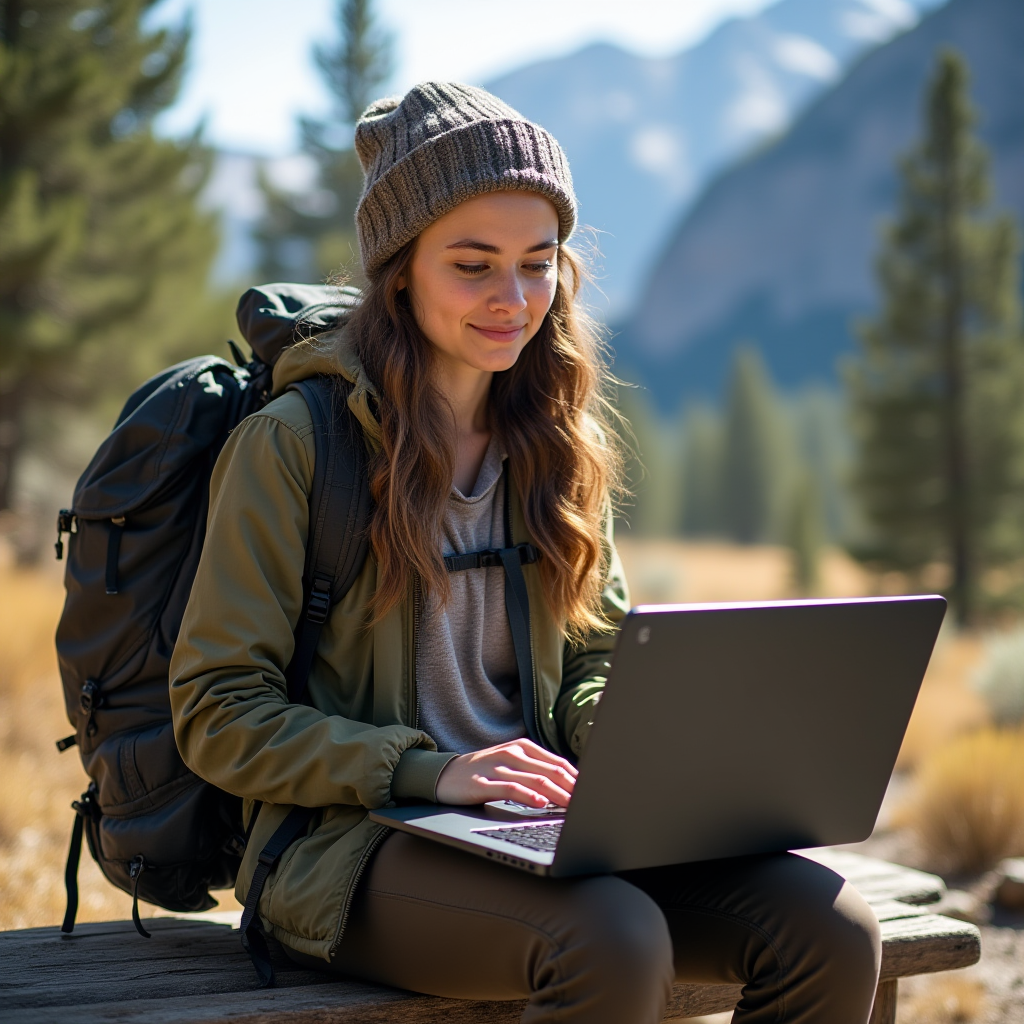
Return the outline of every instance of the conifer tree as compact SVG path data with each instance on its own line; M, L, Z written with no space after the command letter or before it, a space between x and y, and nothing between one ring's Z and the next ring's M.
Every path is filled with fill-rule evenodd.
M951 569L951 592L959 622L970 623L975 615L980 572L994 561L1020 552L1024 397L1017 272L1018 256L1014 226L1009 217L990 215L987 155L973 134L974 116L969 102L966 65L955 53L942 53L925 99L923 138L901 163L902 187L896 219L888 229L876 269L883 298L879 315L860 330L861 351L849 377L858 432L859 449L855 480L875 542L867 552L881 565L915 574L931 562L945 562Z
M260 248L260 272L266 280L294 279L319 282L338 270L357 281L360 277L353 217L362 187L362 171L354 146L354 124L392 73L392 39L376 25L372 0L338 0L336 17L341 39L335 47L316 47L315 59L333 98L333 112L327 121L301 119L302 149L315 163L317 178L316 188L298 194L275 186L265 171L261 171L260 183L267 211L255 235Z
M199 211L196 200L205 178L207 157L194 138L181 144L154 138L152 120L175 96L188 41L188 29L147 31L140 24L154 0L0 0L0 510L9 507L14 464L25 442L25 411L38 402L85 400L110 387L125 389L160 364L159 354L206 343L209 330L193 330L206 314L205 276L218 244L213 218Z
M626 468L627 485L630 496L625 517L630 532L639 536L669 536L676 532L680 516L679 504L680 490L677 431L666 424L647 394L639 388L624 387L619 390L618 409L629 425L631 436L622 438L629 453Z
M714 409L700 404L687 409L683 427L682 533L687 536L704 537L722 536L724 532L721 510L721 491L723 432L721 415Z
M793 468L792 438L788 436L781 408L762 361L755 349L744 347L737 350L733 366L727 405L723 450L721 488L721 515L727 536L744 545L778 539L785 510L785 500L792 482Z
M798 592L803 595L813 594L819 583L819 558L823 540L823 528L821 505L818 488L812 475L805 470L799 474L791 491L786 540L791 552L793 582Z

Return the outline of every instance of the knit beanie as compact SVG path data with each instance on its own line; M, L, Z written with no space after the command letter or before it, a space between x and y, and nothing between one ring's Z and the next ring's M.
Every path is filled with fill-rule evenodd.
M553 136L483 89L452 82L423 82L403 96L377 100L369 106L356 124L355 145L364 173L364 186L355 217L364 272L372 276L392 255L434 221L468 198L499 190L533 191L547 197L556 208L559 220L559 241L566 241L575 227L577 206L567 159Z

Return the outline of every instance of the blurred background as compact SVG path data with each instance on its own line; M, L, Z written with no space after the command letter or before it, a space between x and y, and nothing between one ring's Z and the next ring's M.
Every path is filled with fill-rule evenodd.
M62 601L60 566L52 561L53 519L132 389L163 366L200 353L228 354L237 296L264 280L361 280L352 220L362 178L352 147L354 120L369 100L433 77L483 85L558 137L570 158L585 227L575 241L595 272L586 300L608 331L620 407L631 423L630 491L617 528L635 602L943 591L953 602L874 842L883 855L942 871L963 891L965 911L1002 936L969 981L906 996L908 1020L1017 1020L1003 996L1024 979L1023 908L996 899L1003 857L1024 856L1024 380L1020 232L1024 214L1024 5L1018 0L487 0L470 5L454 0L0 0L0 776L0 928L57 922L62 908L61 863L74 797L85 779L72 753L58 759L51 741L66 732L51 639ZM89 867L83 886L83 917L124 916L128 904Z

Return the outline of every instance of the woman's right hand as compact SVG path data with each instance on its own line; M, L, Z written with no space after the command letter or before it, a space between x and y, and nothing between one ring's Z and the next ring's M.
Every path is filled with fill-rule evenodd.
M544 807L549 801L565 808L571 797L577 775L577 769L566 760L524 738L456 757L445 766L437 780L436 795L438 803L459 805L480 804L497 800L510 800L534 807Z

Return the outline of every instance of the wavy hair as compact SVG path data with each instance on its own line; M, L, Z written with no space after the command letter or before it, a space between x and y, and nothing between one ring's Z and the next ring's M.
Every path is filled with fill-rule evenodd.
M618 419L607 393L612 380L607 370L604 343L594 324L576 305L585 272L578 257L563 245L557 255L558 281L551 309L513 367L493 375L489 407L491 426L504 445L529 531L542 556L538 566L548 607L572 638L609 627L600 606L605 566L604 533L621 486L623 461L613 423ZM456 440L453 412L436 382L434 348L415 322L407 292L398 288L415 247L415 240L400 249L371 279L346 328L367 374L377 388L381 446L370 462L370 491L375 503L370 523L370 542L378 567L377 588L370 608L375 622L406 597L413 574L419 577L424 594L447 600L451 590L441 554L442 521L455 470Z

